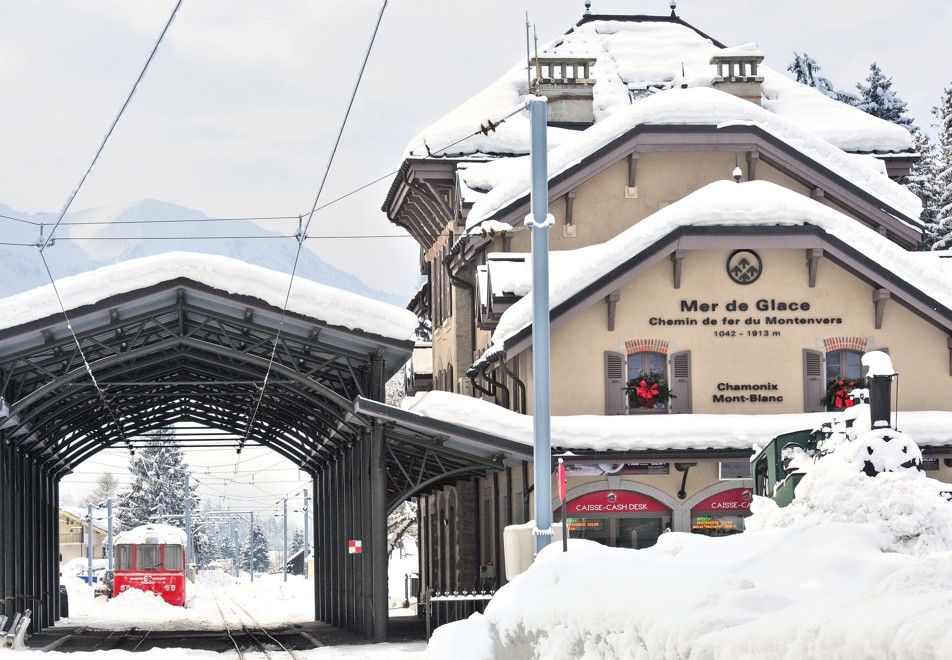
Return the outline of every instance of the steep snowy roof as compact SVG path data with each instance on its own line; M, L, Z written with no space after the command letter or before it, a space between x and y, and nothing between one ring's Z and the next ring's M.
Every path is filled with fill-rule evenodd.
M596 59L591 75L595 79L593 112L596 124L629 106L638 104L655 90L679 87L710 87L717 67L709 62L714 54L723 53L723 47L677 18L633 17L626 20L594 16L540 49L540 56L587 57ZM405 157L460 156L483 154L527 154L529 145L528 118L521 114L511 117L492 132L471 134L489 121L498 122L524 103L527 90L526 64L520 62L493 84L423 131L409 143ZM757 71L763 78L764 108L848 152L903 152L912 150L912 138L905 129L874 117L794 81L762 64ZM574 132L566 129L550 129L550 144L557 147ZM752 43L729 49L729 53L758 52Z
M558 261L558 268L550 267L550 305L554 308L594 281L612 271L646 246L651 245L679 227L702 226L784 226L813 225L852 246L886 269L895 273L898 280L908 282L947 308L952 310L952 280L947 269L934 267L939 258L916 255L908 252L847 216L816 201L770 182L756 181L738 184L730 181L715 182L660 210L602 244L551 253ZM493 334L493 343L498 346L532 321L531 297L524 297L503 314Z
M290 275L222 256L179 252L174 252L131 260L62 279L57 282L58 293L68 309L94 304L107 298L179 278L185 278L233 294L254 297L278 308L284 307L290 280ZM367 332L383 337L404 341L413 339L419 321L412 312L368 298L296 277L287 304L288 310L333 325ZM0 330L13 327L62 313L61 308L52 284L0 300Z
M881 166L872 166L868 159L849 154L788 119L729 94L710 89L671 89L618 109L611 116L587 129L560 140L548 153L548 176L550 180L635 128L644 125L714 126L724 128L740 125L756 126L875 198L902 215L899 219L910 225L919 218L922 207L918 197L883 174ZM467 227L471 229L514 201L529 194L531 181L530 159L526 156L463 166L459 177L469 190L467 198L476 199L467 217ZM477 199L474 190L489 191Z
M833 422L838 412L767 415L744 415L722 414L613 416L594 415L556 416L551 417L551 446L574 450L617 451L652 451L695 449L750 449L755 445L764 446L777 434L817 428L825 422ZM404 408L421 416L453 423L529 446L533 444L533 417L513 412L495 404L471 397L442 391L431 391L404 401ZM903 431L915 437L921 447L952 445L952 411L925 412L900 412L899 419Z

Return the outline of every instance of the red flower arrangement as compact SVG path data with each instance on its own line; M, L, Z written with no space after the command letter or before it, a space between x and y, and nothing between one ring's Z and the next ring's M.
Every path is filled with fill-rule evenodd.
M857 378L855 379L843 379L833 380L828 383L827 391L822 403L830 410L842 410L853 406L854 402L850 394L855 389L864 389L868 387L866 378Z
M629 405L634 408L654 409L656 407L663 407L670 398L675 398L665 381L656 374L642 374L638 377L629 380L626 389L629 399Z

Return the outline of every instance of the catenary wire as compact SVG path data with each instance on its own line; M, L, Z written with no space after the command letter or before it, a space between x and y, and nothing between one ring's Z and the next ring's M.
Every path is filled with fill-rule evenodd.
M102 140L98 149L76 188L71 192L46 240L40 248L41 254L53 239L53 235L97 161L124 112L130 103L139 84L143 79L163 39L175 17L183 1L178 0L154 45L131 90Z

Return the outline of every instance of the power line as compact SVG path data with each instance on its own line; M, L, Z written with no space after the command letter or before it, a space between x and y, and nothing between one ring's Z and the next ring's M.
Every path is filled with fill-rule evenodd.
M282 311L282 317L273 342L268 364L259 394L251 415L245 437L238 446L239 458L241 449L248 440L265 392L277 349L301 252L308 229L312 220L330 169L332 165L351 111L384 14L388 0L384 0L377 18L376 23L344 115L340 126L306 223L300 235Z
M60 212L56 222L50 232L49 236L40 248L41 254L52 240L56 230L98 159L125 110L128 106L139 84L142 80L162 41L181 5L183 0L178 0L167 22L161 32L155 44L126 99L103 138L101 143L96 153L76 188L72 191Z

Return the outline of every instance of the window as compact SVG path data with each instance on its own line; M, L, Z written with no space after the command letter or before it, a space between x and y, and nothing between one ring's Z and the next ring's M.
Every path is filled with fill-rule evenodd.
M863 367L861 361L862 353L853 350L844 349L826 352L826 390L824 403L827 410L834 411L853 405L848 395L852 388L848 383L855 383L855 387L865 387L865 382L862 378Z
M140 544L136 546L136 562L135 569L141 571L149 571L160 570L162 566L161 553L161 546L156 544Z
M115 563L114 561L115 570L119 570L123 571L132 569L132 545L115 545Z
M184 559L183 549L181 545L173 544L164 545L164 566L165 570L182 570L184 567L183 563Z
M666 363L666 356L661 353L644 351L630 354L627 360L629 409L636 412L663 411L667 409L670 395L667 376Z
M862 353L850 350L838 350L826 353L826 374L828 383L835 380L844 379L856 380L862 377L862 366L861 361Z

